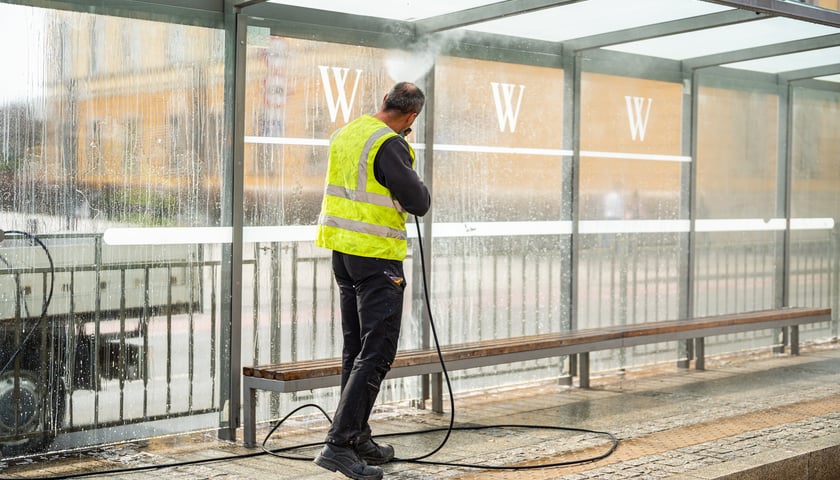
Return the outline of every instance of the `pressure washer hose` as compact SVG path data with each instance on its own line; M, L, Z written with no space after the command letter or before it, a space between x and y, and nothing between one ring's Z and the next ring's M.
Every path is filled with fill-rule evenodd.
M445 378L450 401L450 416L448 426L407 432L377 435L376 439L441 432L445 432L444 437L436 448L430 452L416 457L392 459L397 462L490 470L530 470L561 467L595 462L611 455L617 448L619 441L612 433L581 428L538 425L507 424L479 426L455 426L455 404L452 386L442 353L432 314L419 219L415 218L421 263L425 304L428 312L431 329L441 368ZM426 459L443 449L454 431L476 431L488 429L533 429L575 432L605 436L611 440L611 446L603 453L596 456L582 459L533 465L512 466L430 461ZM298 407L284 417L271 428L262 443L262 451L249 454L192 460L158 465L133 467L59 475L47 477L26 477L32 480L52 480L80 478L94 476L124 474L218 462L239 460L267 454L286 459L306 461L313 461L312 457L295 456L285 453L301 449L322 446L323 442L293 445L288 447L269 449L266 444L271 436L295 413L306 408L314 408L320 411L330 423L332 420L323 408L315 404L306 404ZM51 256L45 245L37 238L24 232L8 231L29 238L40 245L49 259L51 272L55 273ZM51 281L48 297L45 301L41 319L45 318L47 308L52 296L53 282ZM9 367L7 363L0 372ZM0 480L12 480L1 477Z
M423 284L424 298L436 351L446 383L450 402L449 426L408 432L377 435L376 439L424 434L444 431L445 435L436 448L430 452L416 457L404 458L394 458L393 462L401 462L492 470L518 470L541 469L590 463L610 456L617 448L619 441L612 433L581 428L534 425L508 424L504 425L470 426L455 426L455 405L453 389L443 356L433 317L426 273L426 266L419 219L415 215L415 224L417 229L418 249L420 254ZM514 466L505 465L499 466L452 462L441 462L424 460L440 451L447 443L453 431L474 431L500 428L553 430L586 433L607 436L611 441L611 447L602 454L592 457L576 460L534 465ZM261 445L265 453L285 459L312 461L313 457L292 456L283 453L323 445L323 442L296 445L277 449L269 449L266 444L275 431L291 416L301 410L308 408L314 408L320 411L331 424L332 420L322 407L315 404L306 404L298 407L275 424L267 434Z

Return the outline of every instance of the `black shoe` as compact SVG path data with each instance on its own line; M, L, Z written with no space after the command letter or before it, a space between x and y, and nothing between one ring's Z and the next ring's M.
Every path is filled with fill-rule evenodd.
M357 480L380 480L383 476L383 472L381 468L367 465L352 448L342 447L330 444L325 444L319 455L315 458L314 463L319 466L333 472L338 471L348 477Z
M368 438L355 445L355 450L359 457L370 465L381 465L391 461L394 457L394 449L391 445L385 444L380 445L368 437Z

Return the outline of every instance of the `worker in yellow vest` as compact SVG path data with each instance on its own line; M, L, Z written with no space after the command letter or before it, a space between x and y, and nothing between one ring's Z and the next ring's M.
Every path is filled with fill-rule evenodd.
M407 247L406 222L408 214L424 216L430 208L430 192L414 170L415 153L405 139L425 103L424 93L414 83L402 82L397 84L385 96L379 111L372 115L363 115L341 128L331 137L325 191L317 229L316 245L333 250L332 263L334 275L339 288L343 338L341 397L323 448L315 460L316 465L358 480L380 480L384 474L379 466L394 458L394 447L373 441L368 420L381 384L396 355L403 307L403 295L406 284L403 268Z

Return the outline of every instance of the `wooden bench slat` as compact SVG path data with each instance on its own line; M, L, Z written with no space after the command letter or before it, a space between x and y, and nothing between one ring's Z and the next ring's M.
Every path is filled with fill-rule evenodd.
M442 347L443 355L449 369L462 369L563 355L573 355L578 359L577 374L581 388L589 388L589 353L600 350L675 340L695 339L695 368L704 369L704 337L714 335L772 328L790 327L790 352L795 355L798 351L798 325L831 320L831 308L786 308L780 309L638 324L611 326L556 333L455 344ZM336 386L341 373L341 358L328 358L243 367L243 401L245 445L255 446L256 391L261 389L284 392ZM435 349L402 350L397 356L392 366L392 376L416 375L439 372L439 359ZM433 399L434 411L442 411L442 405L435 406Z
M831 309L814 309L805 307L721 315L689 319L585 329L575 331L471 342L444 346L441 349L446 362L549 349L634 337L673 334L695 330L789 319L803 316L830 315ZM337 358L326 358L243 368L243 375L278 380L294 380L337 375L341 375L341 360ZM418 349L399 352L391 368L397 368L438 363L439 359L434 349Z

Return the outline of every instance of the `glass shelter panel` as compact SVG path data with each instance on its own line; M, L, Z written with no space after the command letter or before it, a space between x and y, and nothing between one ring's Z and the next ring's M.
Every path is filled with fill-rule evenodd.
M804 2L818 7L833 10L840 10L840 0L804 0Z
M303 40L269 35L267 29L251 27L249 31L247 98L245 134L245 196L246 226L313 225L317 219L324 187L329 138L334 131L360 115L375 113L384 96L396 81L390 78L385 63L390 57L388 51L364 47Z
M694 315L708 315L774 308L780 305L780 268L782 260L783 234L786 225L779 183L779 111L780 99L775 86L737 80L727 80L701 75L697 104L697 116L696 203L697 219L694 301ZM707 352L745 348L772 344L773 333L767 331L715 339L707 343Z
M15 73L12 88L4 89L0 101L0 223L7 234L0 245L0 417L0 443L4 457L46 448L60 449L218 425L219 411L219 274L220 250L213 240L169 242L164 237L169 227L205 228L218 226L224 135L222 111L224 32L213 29L1 4L5 43L19 46L0 51L0 62Z
M570 154L562 149L564 71L542 67L446 57L438 59L435 69L435 121L433 197L432 309L443 344L563 331L568 328L568 304L561 288L569 252L568 223L562 222L563 192L563 162ZM523 365L501 366L453 375L457 389L477 388L491 384L547 377L556 360ZM497 377L485 377L491 370Z
M681 281L685 268L681 260L685 253L686 222L681 222L681 201L683 193L683 173L691 158L681 155L683 85L678 83L585 72L581 75L580 168L580 186L577 315L579 328L629 324L679 318ZM666 358L656 355L665 351L673 359L673 344L670 351L653 346L593 354L594 365L622 365L648 363Z
M840 212L840 147L840 133L837 128L840 118L840 92L797 87L792 90L791 181L791 211L792 220L789 284L789 305L829 307L833 310L835 320L840 310ZM803 329L802 338L818 339L838 335L837 322L827 325Z
M708 0L560 0L555 1L427 0L402 9L382 0L185 1L0 0L0 207L0 457L221 427L220 436L236 437L241 366L340 356L340 313L329 253L313 245L332 133L363 113L374 113L395 81L416 81L429 100L409 139L417 154L416 168L432 190L432 209L425 219L433 314L442 343L469 342L799 305L832 307L834 322L801 328L803 339L828 342L840 335L840 132L839 0L724 1ZM452 375L457 392L549 379L567 374L575 362L557 358L456 372ZM418 244L410 217L406 299L400 349L429 346ZM691 358L685 343L667 343L592 354L594 372ZM257 421L279 417L304 402L334 409L338 388L258 396ZM708 337L705 353L713 355L785 343L780 331ZM429 378L387 379L378 400L383 403L424 401ZM225 32L248 35L241 50ZM409 53L390 46L429 50Z
M250 27L248 36L244 176L245 244L243 256L243 364L251 365L277 362L340 357L342 346L338 293L332 273L330 251L314 247L315 228L321 204L328 161L330 136L338 129L361 115L376 113L386 93L398 81L415 81L423 89L422 78L404 78L400 64L411 60L404 52L283 37L269 34L268 28ZM258 397L258 418L276 418L297 406L290 396L264 393ZM418 397L415 378L386 381L379 399L382 403ZM400 348L418 347L420 339L419 316L414 316L411 301L406 300ZM334 409L339 394L337 388L314 390L318 404ZM422 112L408 139L422 153L423 118ZM410 251L405 266L407 278L412 278L412 256ZM410 300L420 290L409 284L405 294ZM416 169L423 171L419 160Z

